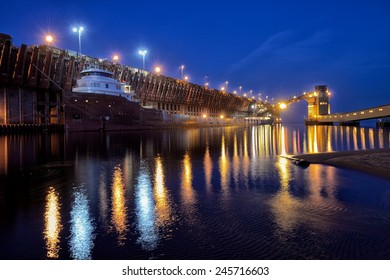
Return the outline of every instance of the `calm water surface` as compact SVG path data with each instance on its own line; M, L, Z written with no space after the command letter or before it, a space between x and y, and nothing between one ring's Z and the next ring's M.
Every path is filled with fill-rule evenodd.
M65 135L0 136L0 259L390 259L390 181L355 171L313 164L304 170L278 155L379 148L389 148L389 132L372 128L281 126L260 126L243 128L216 128L126 133L77 133Z

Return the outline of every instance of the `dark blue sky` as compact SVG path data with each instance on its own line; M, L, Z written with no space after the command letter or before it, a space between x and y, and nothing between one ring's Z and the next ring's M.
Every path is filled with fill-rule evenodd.
M120 54L122 64L142 68L142 57L136 52L141 48L146 48L149 52L146 57L146 69L151 70L154 64L161 64L167 76L180 77L180 65L185 64L185 73L189 75L191 82L204 84L204 76L208 74L211 87L219 88L228 80L230 93L242 85L244 91L251 91L277 99L313 90L315 84L327 84L332 92L331 112L340 112L390 103L390 1L341 1L279 1L203 1L77 1L19 0L1 4L0 32L13 35L15 45L26 44L41 44L45 33L49 31L55 34L57 47L78 50L78 37L70 30L74 26L82 25L86 28L82 38L82 52L93 57L110 58L115 53ZM305 115L305 103L296 107Z

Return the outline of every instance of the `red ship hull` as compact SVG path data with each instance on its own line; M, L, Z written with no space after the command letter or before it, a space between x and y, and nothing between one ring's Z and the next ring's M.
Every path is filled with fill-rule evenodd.
M74 131L118 131L144 129L169 128L176 127L224 126L231 125L243 125L245 120L233 119L222 119L217 118L209 119L204 119L201 117L173 114L156 109L144 108L137 102L132 102L123 97L101 94L73 92L64 94L64 120L65 130L69 132Z

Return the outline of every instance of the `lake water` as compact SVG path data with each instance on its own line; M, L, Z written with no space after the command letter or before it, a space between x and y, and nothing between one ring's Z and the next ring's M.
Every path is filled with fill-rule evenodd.
M278 125L230 128L211 128L123 133L88 133L0 136L0 259L390 259L390 181L356 171L323 165L311 165L305 170L278 155L348 150L357 150L389 147L389 131L371 128L314 126L282 126Z

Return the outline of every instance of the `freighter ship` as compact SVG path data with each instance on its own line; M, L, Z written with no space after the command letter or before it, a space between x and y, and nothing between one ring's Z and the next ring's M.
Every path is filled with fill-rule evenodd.
M116 80L113 73L99 68L90 68L82 71L71 93L64 94L65 130L70 131L122 130L153 128L156 127L160 128L184 126L205 126L240 125L245 124L245 120L241 118L237 118L220 114L215 114L211 115L201 111L197 112L185 113L179 105L167 104L159 104L159 108L155 108L152 103L141 102L140 97L126 84Z

